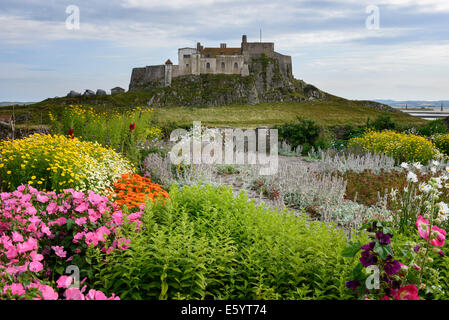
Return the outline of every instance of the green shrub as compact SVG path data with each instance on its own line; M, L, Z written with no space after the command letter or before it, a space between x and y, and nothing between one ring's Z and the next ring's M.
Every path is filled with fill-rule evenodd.
M353 294L345 287L345 283L357 261L342 258L341 251L346 246L347 236L341 231L320 222L308 222L304 216L297 216L287 212L279 212L256 206L242 193L236 198L229 187L184 187L181 191L172 185L169 200L164 204L150 204L145 213L141 233L124 234L131 239L130 249L122 251L114 251L105 263L99 265L96 284L107 292L113 292L125 299L313 299L350 299Z
M443 134L448 133L448 129L447 128L444 120L442 119L438 119L429 122L425 125L417 128L417 132L421 135L424 136L429 137L436 134Z
M300 145L303 146L303 154L307 154L312 148L319 149L317 148L325 149L331 146L331 140L330 133L326 132L323 127L319 126L312 120L308 120L297 117L297 122L291 122L276 126L280 141L287 141L292 148L295 148Z
M372 128L378 131L387 130L394 130L398 127L397 123L391 120L391 116L388 114L383 113L385 114L381 114L372 122L370 124Z
M443 153L447 155L449 155L449 134L437 134L433 136L432 139L436 147Z
M116 151L123 154L137 166L141 163L142 157L139 150L136 146L148 139L152 139L160 136L161 131L158 127L151 126L151 121L153 114L153 110L148 108L143 108L137 107L133 109L129 109L121 113L112 109L101 113L92 108L71 105L60 110L57 115L50 114L51 125L52 131L64 135L71 135L83 140L97 142L106 147L110 147Z

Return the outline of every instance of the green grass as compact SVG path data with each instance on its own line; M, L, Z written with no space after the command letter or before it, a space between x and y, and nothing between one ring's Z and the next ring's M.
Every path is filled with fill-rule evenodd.
M193 121L201 121L203 125L219 127L225 127L254 128L260 126L275 126L293 120L298 116L313 120L324 126L349 125L364 125L368 117L373 120L379 115L384 112L370 107L364 106L363 102L348 100L332 96L324 100L305 102L263 103L256 105L232 105L212 107L199 106L195 107L169 106L155 108L155 118L159 123L172 122L178 125L191 125ZM151 93L146 91L134 91L110 96L48 99L33 105L15 107L15 114L29 114L33 117L21 125L44 125L49 123L48 112L57 113L65 106L72 104L81 104L87 106L93 106L99 111L126 109L130 107L141 106L146 106ZM396 111L397 112L388 112L392 120L404 125L419 125L426 124L425 120ZM2 114L12 114L12 107L2 107Z
M201 121L203 125L221 127L225 127L254 128L260 126L272 126L295 120L297 116L301 116L307 119L311 119L324 126L349 125L361 125L365 124L368 117L372 120L384 112L368 107L364 107L360 103L349 101L342 102L329 100L311 102L301 103L296 102L288 103L264 103L257 105L236 105L213 107L202 107L198 108L190 107L167 107L155 109L155 118L159 122L167 122L172 121L180 125L185 125L192 124L193 121ZM415 117L399 112L388 112L391 116L392 120L404 125L418 125L425 124L426 120Z

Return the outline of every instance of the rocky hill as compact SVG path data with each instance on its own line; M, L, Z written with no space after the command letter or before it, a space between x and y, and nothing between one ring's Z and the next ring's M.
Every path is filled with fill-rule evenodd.
M182 76L173 79L171 86L165 87L159 82L135 83L131 80L129 93L136 92L144 92L148 98L147 105L158 107L171 105L180 106L217 106L235 104L247 104L252 105L265 102L304 102L325 99L332 96L301 80L295 79L282 71L277 60L263 55L259 58L252 58L249 67L250 75L245 77L239 75L207 74ZM374 102L367 102L366 104L379 110L392 110L389 106Z

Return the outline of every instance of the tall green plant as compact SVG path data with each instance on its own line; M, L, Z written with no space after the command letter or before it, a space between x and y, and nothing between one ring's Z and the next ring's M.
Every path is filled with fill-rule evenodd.
M222 187L217 188L196 186L182 188L172 187L167 203L149 204L144 215L141 233L124 234L131 239L130 249L123 251L115 251L108 257L108 261L98 266L97 284L108 292L113 291L123 299L315 299L347 299L353 296L345 289L345 282L355 263L344 259L338 254L345 246L348 237L342 232L320 222L309 222L305 217L258 207L243 194L235 197L230 188Z

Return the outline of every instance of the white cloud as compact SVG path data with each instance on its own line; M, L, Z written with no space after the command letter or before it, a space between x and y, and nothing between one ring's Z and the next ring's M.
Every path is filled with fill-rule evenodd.
M175 43L186 40L178 37L191 28L187 26L173 25L169 27L150 23L143 23L137 22L133 23L116 21L108 24L96 24L81 22L79 30L68 30L65 25L65 21L58 22L33 20L17 16L0 15L0 40L8 44L19 44L40 43L44 41L73 40L89 40L110 41L120 46L139 47L171 47Z

